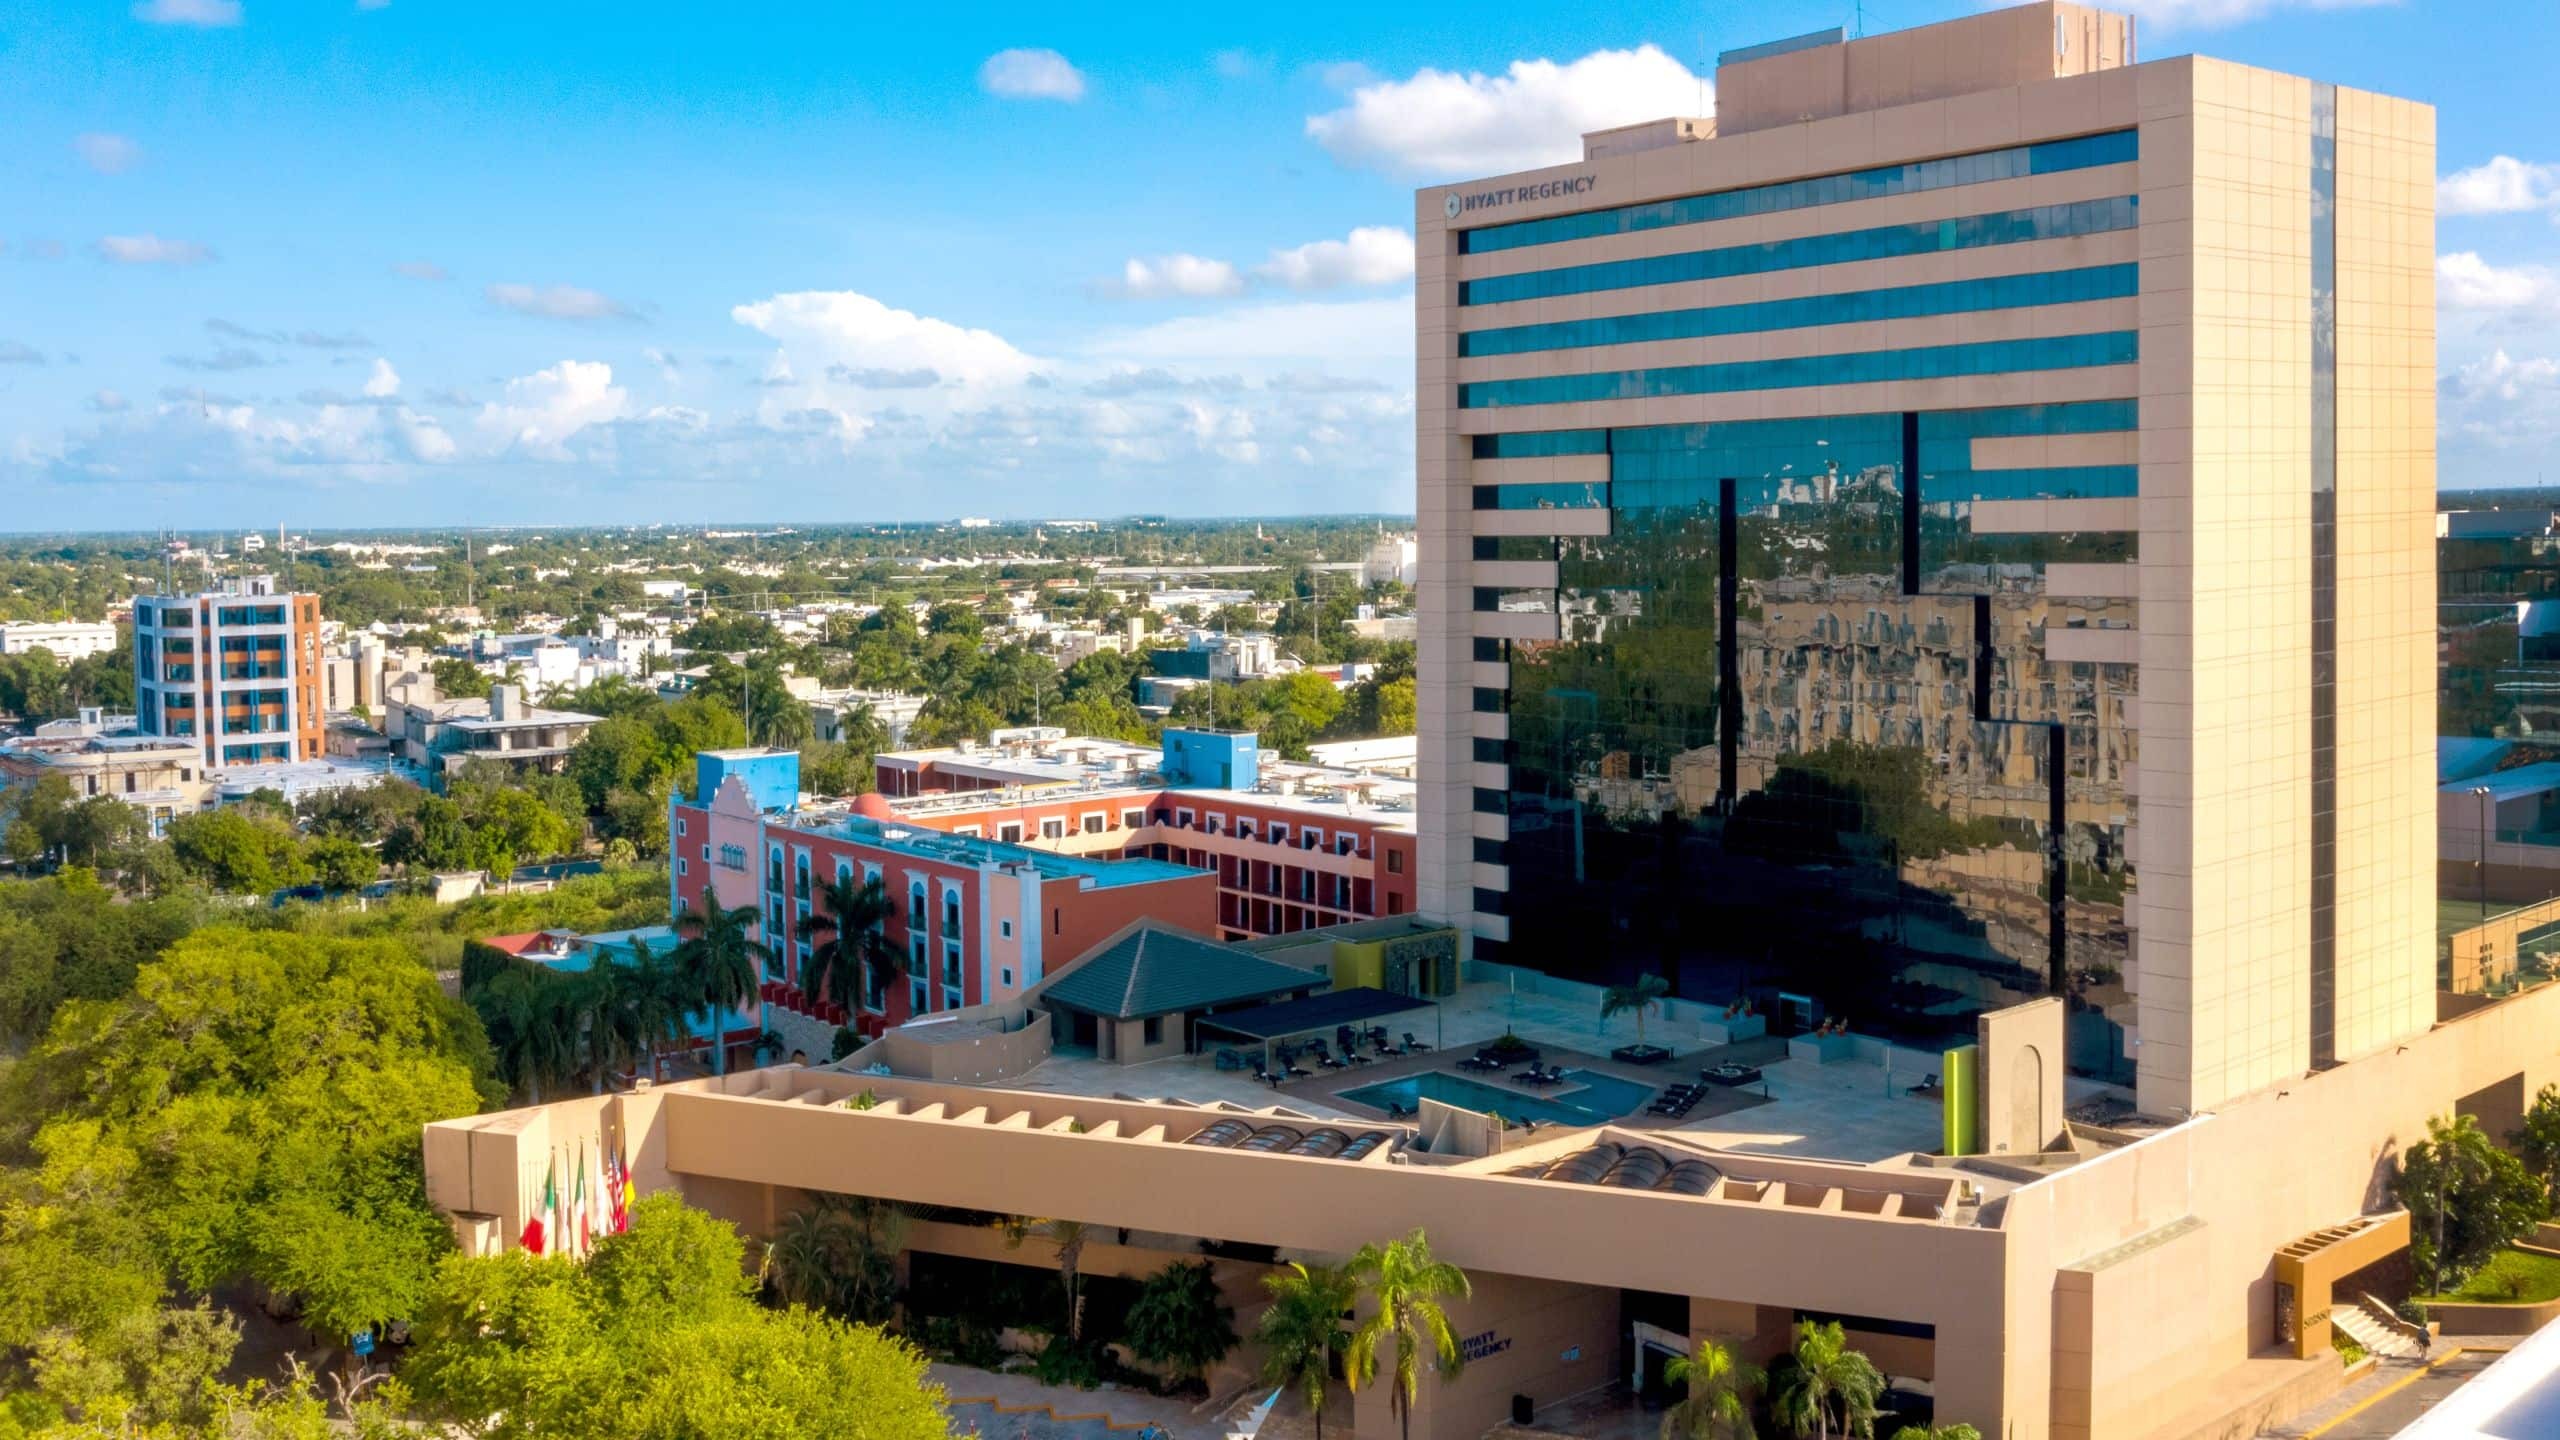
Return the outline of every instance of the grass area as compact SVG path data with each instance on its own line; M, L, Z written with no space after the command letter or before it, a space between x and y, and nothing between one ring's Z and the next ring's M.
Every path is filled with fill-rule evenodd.
M2427 1303L2537 1303L2560 1298L2560 1258L2512 1250L2503 1251L2455 1291L2448 1294L2423 1297Z

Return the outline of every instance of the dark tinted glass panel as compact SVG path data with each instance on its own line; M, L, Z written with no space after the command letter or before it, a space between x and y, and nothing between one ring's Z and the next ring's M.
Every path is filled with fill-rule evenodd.
M1477 510L1523 510L1604 508L1608 503L1608 485L1597 483L1550 483L1473 486L1473 508Z
M1460 284L1460 304L1477 305L1952 251L2130 229L2139 222L2135 197L2126 196L1650 257L1621 260L1479 278Z
M1608 432L1603 430L1574 430L1477 435L1473 439L1473 458L1480 459L1546 458L1571 455L1597 455L1606 453Z
M1719 393L1983 375L2134 363L2138 358L2138 331L2110 332L1754 361L1545 376L1460 384L1461 408L1484 408Z
M1904 450L1977 434L2094 433L2127 419L2129 407L2113 405L1911 417L1892 414L1614 431L1611 534L1559 540L1558 641L1512 645L1508 874L1512 950L1582 978L1616 982L1642 970L1672 975L1680 993L1712 1001L1806 993L1860 1028L1930 1045L1964 1036L1973 1014L2060 987L2075 1005L2073 1063L2110 1072L2123 1062L2102 1007L2122 1001L2132 804L2122 782L2134 763L2129 666L2045 653L2056 631L2129 628L2133 603L2048 598L2037 561L1968 571L1973 592L1912 594L1905 537L1931 543L1919 497L1905 481Z
M2138 294L2138 265L2117 265L1738 304L1472 331L1459 335L1459 355L1469 357L1719 336L2121 298Z

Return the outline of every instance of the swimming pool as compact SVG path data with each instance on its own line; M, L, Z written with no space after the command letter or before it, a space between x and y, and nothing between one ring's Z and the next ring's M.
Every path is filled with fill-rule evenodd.
M1586 1070L1566 1070L1567 1087L1535 1096L1486 1084L1448 1071L1431 1071L1341 1092L1339 1098L1385 1110L1393 1103L1408 1111L1416 1110L1423 1097L1472 1110L1495 1112L1509 1119L1532 1119L1555 1124L1581 1126L1614 1120L1641 1110L1656 1092L1657 1087Z

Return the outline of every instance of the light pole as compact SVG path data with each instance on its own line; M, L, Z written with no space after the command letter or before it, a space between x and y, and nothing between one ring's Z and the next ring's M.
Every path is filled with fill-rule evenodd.
M2480 919L2485 924L2489 908L2487 867L2489 842L2494 806L2491 788L2479 785L2470 792L2478 803L2478 823L2479 847L2478 858Z

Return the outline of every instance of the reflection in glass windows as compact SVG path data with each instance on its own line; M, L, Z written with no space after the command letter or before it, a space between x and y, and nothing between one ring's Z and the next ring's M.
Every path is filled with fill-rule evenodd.
M2105 1070L2122 1061L2100 1007L2119 1002L2129 943L2133 667L2102 631L2132 631L2134 602L2047 594L2043 571L2057 559L2129 558L2132 536L1968 536L1974 503L1993 492L2029 499L2047 482L1975 471L1974 438L2130 429L2130 402L2097 405L1640 428L1609 432L1611 534L1557 539L1556 640L1510 644L1507 960L1606 982L1648 970L1672 976L1681 994L1713 1001L1776 991L1812 995L1862 1029L1932 1042L1969 1027L1970 1015L2060 986L2075 997L2074 1064Z
M1793 210L2129 162L2138 159L2138 131L2127 130L1929 160L1478 228L1459 233L1460 253L1487 253L1521 247Z
M1459 304L1471 306L1956 251L2133 229L2139 224L2136 196L2106 198L1664 255L1602 262L1478 278L1460 282Z

